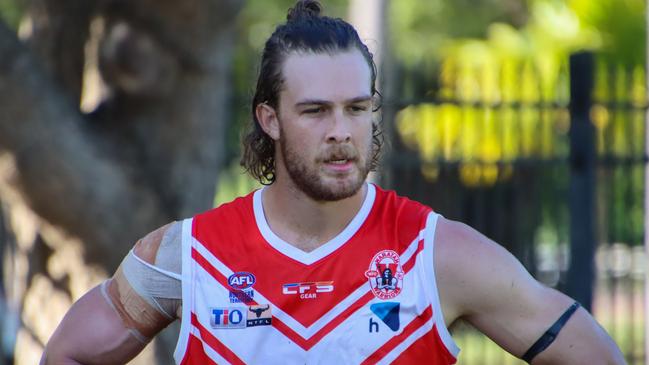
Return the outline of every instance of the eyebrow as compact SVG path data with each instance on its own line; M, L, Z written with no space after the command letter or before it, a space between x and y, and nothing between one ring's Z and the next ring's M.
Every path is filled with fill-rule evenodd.
M306 99L295 104L296 107L311 105L330 105L333 103L330 101L318 99ZM363 95L363 96L356 97L346 100L345 101L346 104L351 103L356 103L363 102L371 100L371 96L367 95Z

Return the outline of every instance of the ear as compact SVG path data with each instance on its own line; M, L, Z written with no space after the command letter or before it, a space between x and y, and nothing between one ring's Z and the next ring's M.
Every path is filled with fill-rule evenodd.
M276 111L273 107L265 103L261 103L256 106L255 113L261 127L264 131L267 134L274 140L278 140L280 136L280 129Z

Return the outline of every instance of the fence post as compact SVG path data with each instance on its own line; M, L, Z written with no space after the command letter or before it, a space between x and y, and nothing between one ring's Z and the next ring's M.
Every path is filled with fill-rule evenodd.
M595 234L595 162L594 127L590 119L591 99L594 83L593 54L585 52L570 55L570 91L571 95L570 110L571 122L569 135L570 141L570 181L569 198L570 220L570 264L567 276L566 293L581 303L587 310L591 310L593 294L593 287L595 272L594 260L596 243Z
M645 174L644 189L644 251L645 255L644 266L644 311L643 315L644 321L644 356L645 364L649 364L649 319L646 317L649 316L649 265L647 262L649 259L649 175L649 165L647 161L649 154L649 114L645 109L645 152L643 157ZM649 62L649 27L645 28L646 43L648 47L646 47L645 70L645 86L649 87ZM649 6L645 6L645 20L649 22Z

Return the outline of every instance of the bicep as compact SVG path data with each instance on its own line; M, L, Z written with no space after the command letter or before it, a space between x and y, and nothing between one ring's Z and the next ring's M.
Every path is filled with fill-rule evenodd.
M102 292L101 286L97 286L80 298L70 309L50 339L45 350L42 364L123 364L130 360L142 350L146 344L134 334L132 330L126 327L119 315Z

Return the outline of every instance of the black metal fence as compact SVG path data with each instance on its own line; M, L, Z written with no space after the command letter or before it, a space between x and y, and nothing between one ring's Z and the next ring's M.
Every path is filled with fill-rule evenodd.
M384 121L392 139L381 181L384 185L431 206L445 216L466 222L509 249L537 279L574 297L593 313L618 343L630 364L644 364L644 337L643 282L646 259L643 255L644 214L645 128L646 95L644 67L612 65L592 54L582 53L562 62L550 84L531 63L522 63L516 67L504 66L495 70L478 70L467 76L466 71L432 70L420 69L415 72L397 69L389 76L384 107ZM491 345L463 324L455 329L463 349L459 364L492 364L521 363ZM481 84L484 73L495 74L490 85Z

